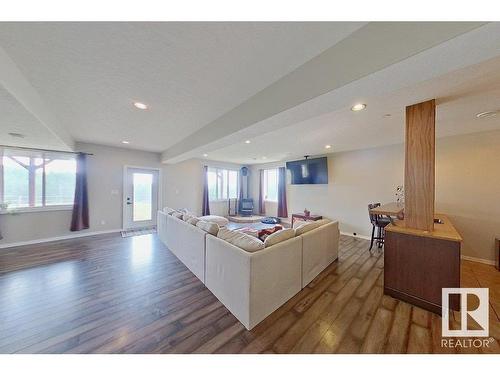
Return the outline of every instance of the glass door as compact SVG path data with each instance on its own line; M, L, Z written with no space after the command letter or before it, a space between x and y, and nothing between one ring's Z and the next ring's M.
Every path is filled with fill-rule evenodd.
M156 225L156 213L158 205L158 170L126 167L126 173L124 191L124 228L126 229L151 226Z

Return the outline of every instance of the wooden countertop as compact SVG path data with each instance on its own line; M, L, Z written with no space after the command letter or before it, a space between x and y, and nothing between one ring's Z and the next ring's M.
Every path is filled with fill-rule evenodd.
M384 204L378 207L376 207L370 210L371 215L372 214L381 215L392 216L396 216L401 213L404 209L404 205L396 202L392 202L390 203Z
M406 228L404 220L395 220L393 224L390 224L385 227L385 230L391 232L407 234L418 236L447 240L459 242L464 241L460 235L457 230L456 230L447 216L442 214L436 214L435 217L442 220L443 224L434 223L434 231L426 231L410 228Z

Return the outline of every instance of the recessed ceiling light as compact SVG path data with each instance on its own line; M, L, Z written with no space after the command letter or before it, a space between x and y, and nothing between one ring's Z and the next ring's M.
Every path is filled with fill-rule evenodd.
M144 110L148 109L148 105L145 104L141 102L134 102L133 105L137 108L143 110Z
M358 103L351 107L351 110L354 111L360 111L365 109L366 108L366 104L360 103Z
M265 156L263 156L262 159L267 159L267 157Z
M124 144L128 144L131 142L124 140L121 142Z
M486 112L481 112L476 114L477 119L478 118L493 117L497 115L497 111L484 111Z
M204 153L203 156L204 157L208 157L208 154Z
M246 144L250 144L252 142L250 140L246 140L245 142Z
M25 135L20 133L10 132L7 134L11 136L11 137L18 138L25 138Z
M331 147L331 145L325 145L326 150L327 149L330 149Z

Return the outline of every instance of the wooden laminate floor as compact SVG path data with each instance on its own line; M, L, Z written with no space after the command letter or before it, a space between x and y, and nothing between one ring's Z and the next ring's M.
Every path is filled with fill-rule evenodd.
M155 234L121 239L118 235L104 235L1 250L0 255L0 353L321 353L406 353L481 352L500 353L498 342L500 335L500 273L491 266L463 261L462 270L463 286L490 288L490 336L497 338L487 349L449 349L441 347L441 317L383 294L383 253L377 250L370 255L367 240L341 236L339 260L330 266L305 288L251 331L247 331L193 274L161 243Z

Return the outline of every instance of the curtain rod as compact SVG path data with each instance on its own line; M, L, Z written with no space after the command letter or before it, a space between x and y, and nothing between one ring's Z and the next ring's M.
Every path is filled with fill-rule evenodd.
M7 148L25 150L39 151L46 152L60 153L73 154L83 154L91 156L95 155L92 153L80 152L66 151L56 150L44 149L26 147L16 146L1 145L0 143L0 148Z

